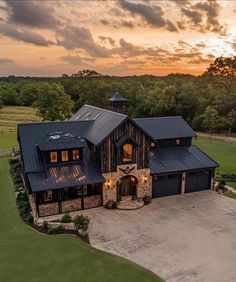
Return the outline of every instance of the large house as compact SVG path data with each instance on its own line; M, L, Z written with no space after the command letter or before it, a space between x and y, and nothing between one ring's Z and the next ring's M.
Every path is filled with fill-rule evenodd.
M211 189L213 182L214 173L217 163L191 143L196 134L181 116L130 119L126 114L127 102L117 91L110 100L111 110L85 105L73 115L69 121L61 122L44 122L18 125L18 138L20 146L23 168L23 174L25 185L34 202L38 216L44 216L102 206L110 200L117 201L117 197L136 196L140 199L146 196L159 197Z

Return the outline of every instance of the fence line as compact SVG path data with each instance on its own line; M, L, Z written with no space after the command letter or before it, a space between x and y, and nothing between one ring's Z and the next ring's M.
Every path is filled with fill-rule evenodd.
M15 133L17 131L16 128L10 128L5 130L1 129L0 130L1 135L2 134L7 133L13 133L14 132Z

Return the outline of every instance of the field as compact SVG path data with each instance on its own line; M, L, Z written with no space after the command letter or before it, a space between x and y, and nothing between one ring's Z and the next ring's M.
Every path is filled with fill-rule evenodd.
M36 112L35 109L29 107L25 107L9 106L10 107L5 107L1 109L0 110L0 150L4 148L5 149L10 149L13 147L17 147L18 145L16 138L16 132L17 124L20 123L31 122L36 121L40 121L40 118L36 116Z
M149 271L133 263L121 258L95 249L86 245L80 240L70 235L46 235L40 234L26 226L20 219L16 208L15 199L15 195L13 191L13 186L10 178L8 162L7 158L1 158L0 163L0 231L0 281L8 282L19 281L17 282L44 281L58 281L63 282L84 281L88 282L93 281L104 282L117 281L144 282L161 281L158 277Z
M217 140L213 140L211 144L210 139L199 137L194 142L195 146L196 145L205 152L217 162L218 162L220 166L217 170L219 172L223 172L232 173L236 174L236 157L235 159L236 153L236 142L230 142Z

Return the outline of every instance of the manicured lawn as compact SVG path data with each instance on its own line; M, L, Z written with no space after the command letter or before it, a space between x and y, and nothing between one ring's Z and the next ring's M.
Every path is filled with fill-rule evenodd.
M231 187L235 189L236 189L236 182L230 182L226 181L226 184Z
M217 162L218 162L220 166L217 170L219 172L235 173L236 175L236 142L230 142L217 140L213 140L211 144L209 140L210 139L198 137L194 142L195 146L196 145L205 152Z
M113 255L99 251L86 245L76 238L70 235L63 235L59 236L51 235L42 235L27 227L19 218L15 202L15 195L13 191L13 187L9 173L8 161L5 157L0 160L0 258L0 281L9 282L17 281L18 282L52 281L69 282L77 281L86 282L94 281L109 282L114 281L144 282L161 281L158 277L149 271L133 263Z
M19 147L17 140L16 132L12 133L1 133L0 131L0 152L2 148L3 149L12 149L14 147Z
M229 192L224 194L226 196L230 198L236 199L236 194L230 191Z

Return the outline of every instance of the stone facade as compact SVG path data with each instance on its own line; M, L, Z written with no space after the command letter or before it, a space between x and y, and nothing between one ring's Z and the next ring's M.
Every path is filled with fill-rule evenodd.
M62 213L70 212L74 211L81 210L82 206L81 208L81 198L77 198L79 199L75 199L67 201L63 201L61 204Z
M101 195L95 195L97 196L93 196L85 197L84 200L84 209L92 208L96 207L101 206L102 203L101 199Z
M106 181L103 185L103 204L105 204L110 200L117 201L117 184L118 180L125 176L129 176L128 175L136 177L138 181L137 188L137 197L143 197L146 195L151 196L152 179L149 168L143 169L137 169L137 164L130 164L126 165L123 165L117 166L117 172L105 173L103 175L106 180ZM129 173L129 169L132 170ZM126 170L125 172L123 171Z
M59 206L57 202L56 203L52 203L39 205L39 216L44 217L42 216L54 215L59 213Z

